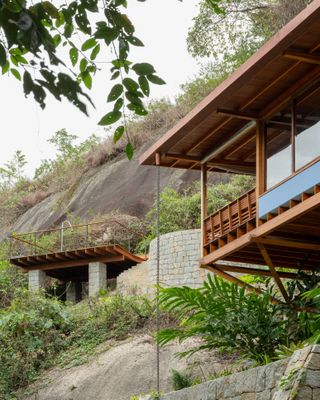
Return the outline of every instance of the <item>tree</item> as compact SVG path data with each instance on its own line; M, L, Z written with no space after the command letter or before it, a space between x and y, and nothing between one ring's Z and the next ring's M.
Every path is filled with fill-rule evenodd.
M0 178L5 185L12 186L12 184L22 179L24 171L24 167L27 163L26 157L22 152L21 150L17 150L14 154L11 160L10 160L6 163L5 163L3 168L0 168Z
M205 1L201 2L198 16L194 20L194 25L189 31L187 40L189 52L195 57L213 57L218 63L222 58L225 63L232 70L234 65L238 65L243 62L254 52L272 35L282 27L306 6L312 0L221 0L218 4L218 9L213 14L212 7Z

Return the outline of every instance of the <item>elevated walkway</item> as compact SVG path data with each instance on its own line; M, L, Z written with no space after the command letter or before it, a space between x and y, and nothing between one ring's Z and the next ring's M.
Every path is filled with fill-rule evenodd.
M60 228L30 232L26 233L12 234L10 238L10 262L27 272L42 271L48 276L58 279L63 282L87 282L89 278L89 266L99 263L107 266L107 279L114 279L123 271L146 260L146 255L136 255L132 250L143 235L139 232L114 219L109 219L104 221L89 224L64 226Z

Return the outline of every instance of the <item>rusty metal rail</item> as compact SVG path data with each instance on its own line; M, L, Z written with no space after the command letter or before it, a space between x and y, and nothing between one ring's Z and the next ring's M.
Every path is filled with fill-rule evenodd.
M131 252L144 235L141 231L126 225L126 222L121 222L115 219L108 219L106 220L87 224L64 226L46 230L42 230L25 233L13 233L10 237L10 259L19 257L23 257L47 254L75 250L92 247L115 245L119 245Z

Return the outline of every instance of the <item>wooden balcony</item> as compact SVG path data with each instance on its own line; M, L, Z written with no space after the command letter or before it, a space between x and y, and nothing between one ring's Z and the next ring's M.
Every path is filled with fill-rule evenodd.
M254 188L216 212L207 217L204 221L204 234L204 246L205 254L208 254L252 230L256 227L256 214L257 210L256 203L256 192Z

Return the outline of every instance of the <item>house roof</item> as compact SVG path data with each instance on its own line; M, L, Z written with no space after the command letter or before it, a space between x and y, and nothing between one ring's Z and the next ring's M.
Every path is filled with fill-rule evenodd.
M190 169L199 169L202 162L207 162L211 170L247 173L254 173L255 167L255 124L257 120L264 120L269 118L289 103L294 95L310 84L320 79L320 0L315 0L277 33L237 70L214 90L141 156L140 163L144 165L156 165L156 153L161 155L160 166Z

